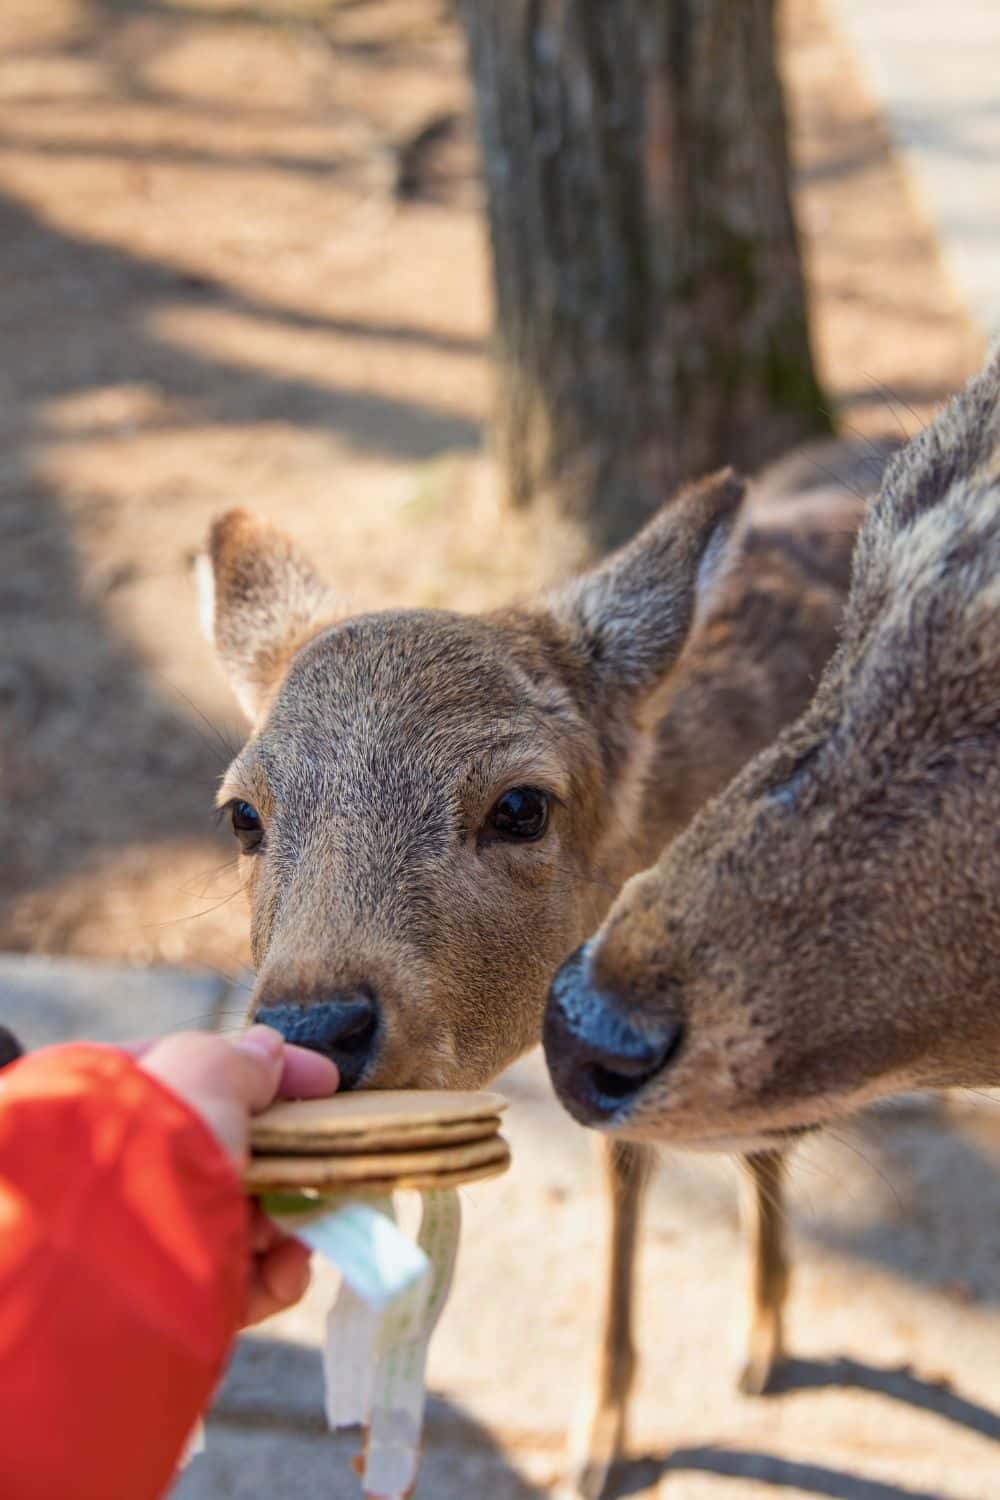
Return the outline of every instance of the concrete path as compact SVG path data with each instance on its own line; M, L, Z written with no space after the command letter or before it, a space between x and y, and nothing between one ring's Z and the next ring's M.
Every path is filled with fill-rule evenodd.
M856 51L908 168L913 186L937 230L945 263L975 322L989 338L1000 334L1000 2L987 0L830 0L830 9Z
M29 1050L73 1037L112 1042L163 1034L187 1027L206 1029L223 1028L239 1003L231 999L232 986L226 978L206 971L170 968L152 969L110 964L92 964L73 958L26 955L0 956L0 1024L7 1025Z
M909 1100L800 1150L793 1162L790 1222L796 1272L788 1325L794 1355L779 1396L745 1399L732 1390L744 1303L735 1170L723 1160L667 1157L653 1185L642 1259L641 1363L630 1460L615 1477L612 1495L677 1500L760 1500L773 1496L861 1500L997 1500L1000 1488L1000 1108L993 1099L973 1096L950 1102ZM457 1283L432 1349L426 1455L418 1496L428 1500L541 1500L558 1479L563 1436L588 1367L601 1213L586 1136L557 1109L537 1055L506 1075L514 1166L506 1178L465 1192L465 1227ZM334 1278L321 1270L305 1304L242 1339L209 1424L208 1447L175 1486L174 1500L357 1500L357 1485L347 1466L354 1438L333 1438L323 1430L318 1345ZM211 974L17 958L0 961L0 1019L34 1044L79 1034L121 1037L230 1018L237 1001L224 982Z

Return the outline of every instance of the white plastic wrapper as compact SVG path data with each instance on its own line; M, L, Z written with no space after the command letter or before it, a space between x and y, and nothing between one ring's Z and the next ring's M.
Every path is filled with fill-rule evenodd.
M413 1486L418 1471L425 1396L424 1382L428 1343L450 1290L460 1230L460 1201L454 1188L423 1193L421 1222L416 1245L398 1228L391 1199L348 1201L343 1199L308 1212L271 1213L271 1217L339 1269L343 1283L328 1316L324 1352L327 1418L332 1429L359 1424L367 1431L362 1481L365 1494L383 1500L401 1500Z

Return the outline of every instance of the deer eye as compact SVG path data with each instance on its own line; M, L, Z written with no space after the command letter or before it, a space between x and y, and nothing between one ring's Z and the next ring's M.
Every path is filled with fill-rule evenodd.
M534 787L517 787L508 791L498 799L487 818L486 831L506 840L533 841L540 839L548 826L550 807L550 797L544 792Z
M231 819L233 830L240 842L244 852L252 854L259 846L263 838L263 827L259 814L253 806L243 800L236 800L230 806Z

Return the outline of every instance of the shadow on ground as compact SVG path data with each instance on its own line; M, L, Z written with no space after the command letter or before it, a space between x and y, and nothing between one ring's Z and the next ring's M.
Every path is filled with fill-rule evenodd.
M851 1359L822 1360L788 1360L777 1374L767 1398L803 1390L844 1389L865 1391L888 1397L904 1405L929 1413L1000 1443L1000 1414L958 1394L945 1382L922 1379L908 1366L885 1368Z
M614 1477L607 1493L608 1500L620 1500L646 1491L669 1475L697 1472L732 1479L742 1479L784 1490L791 1489L831 1500L946 1500L940 1493L914 1489L858 1475L823 1465L783 1459L771 1454L720 1447L705 1446L678 1450L663 1461L644 1459L623 1467Z
M349 1463L358 1446L356 1433L328 1434L321 1412L322 1377L318 1351L268 1338L243 1338L211 1418L207 1454L194 1465L175 1491L175 1500L206 1500L224 1492L246 1500L271 1500L268 1454L279 1447L288 1481L304 1486L322 1472L330 1500L345 1500L354 1493ZM655 1492L659 1482L674 1474L703 1473L838 1500L944 1500L939 1493L870 1477L851 1469L789 1459L764 1451L704 1443L617 1464L609 1482L608 1500ZM420 1493L455 1493L458 1469L494 1500L532 1500L548 1493L519 1472L487 1429L451 1401L429 1398ZM887 1368L845 1359L825 1361L789 1361L775 1387L774 1395L828 1389L864 1391L934 1415L992 1440L1000 1440L1000 1416L955 1394L944 1384L923 1380L906 1368Z
M349 1463L360 1447L356 1429L331 1435L322 1416L322 1376L318 1351L276 1339L243 1337L209 1422L206 1451L190 1467L173 1491L173 1500L215 1500L222 1494L229 1500L273 1500L276 1494L324 1495L329 1500L356 1500L359 1485ZM418 1495L482 1494L492 1500L541 1500L546 1493L522 1474L481 1424L452 1402L432 1397L428 1402Z
M733 1479L745 1479L782 1489L795 1489L833 1500L943 1500L939 1493L916 1489L819 1464L786 1459L769 1453L709 1445L679 1449L661 1458L648 1456L617 1466L608 1491L608 1500L619 1500L648 1491L667 1475L685 1472L700 1472ZM955 1393L945 1383L923 1380L908 1367L885 1368L851 1359L836 1359L824 1361L790 1360L783 1366L768 1394L768 1399L796 1392L833 1389L869 1392L932 1415L1000 1443L1000 1414Z

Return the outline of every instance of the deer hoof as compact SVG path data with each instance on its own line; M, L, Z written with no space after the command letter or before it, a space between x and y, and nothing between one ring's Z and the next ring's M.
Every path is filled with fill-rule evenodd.
M769 1349L750 1354L739 1375L737 1385L742 1394L750 1396L760 1396L765 1394L770 1387L777 1367L780 1362L780 1355Z
M555 1500L601 1500L611 1468L624 1448L625 1422L624 1403L612 1402L591 1412L590 1419L579 1427L571 1442L566 1479L556 1492Z
M604 1491L612 1462L591 1458L579 1466L575 1466L554 1493L554 1500L599 1500Z

